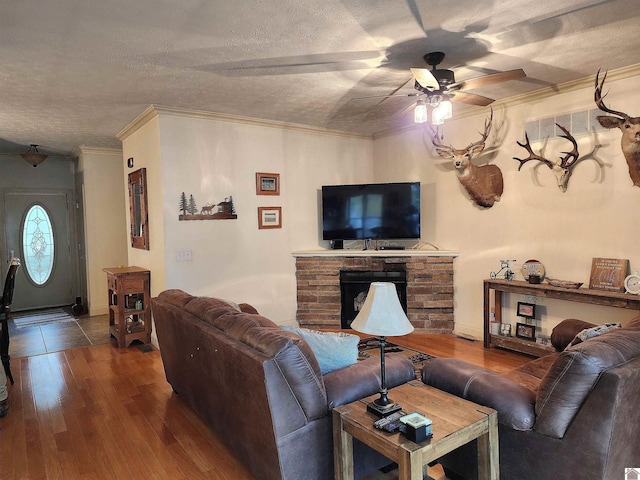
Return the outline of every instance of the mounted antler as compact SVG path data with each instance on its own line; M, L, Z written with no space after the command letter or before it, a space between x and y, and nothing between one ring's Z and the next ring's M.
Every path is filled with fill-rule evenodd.
M481 153L484 149L486 140L490 132L493 116L493 110L491 109L489 118L485 119L485 123L484 132L481 139L478 142L472 143L465 148L461 149L456 149L451 146L444 145L439 142L437 136L437 131L434 132L432 136L432 142L438 153L444 158L456 158L455 166L459 168L461 162L457 158L459 156L467 155L471 157Z
M432 134L431 139L436 151L442 158L453 159L459 181L477 205L484 207L490 207L499 200L503 192L503 177L500 169L494 165L487 165L477 166L472 163L472 159L483 151L492 125L493 110L491 110L490 118L485 119L485 125L481 140L470 144L465 148L459 149L439 143L436 131Z
M618 116L625 120L629 120L632 118L630 116L623 112L616 111L608 108L604 103L604 97L602 94L602 89L607 76L607 72L606 71L603 77L602 82L599 83L599 76L600 70L598 70L595 81L595 85L594 100L599 109L607 113ZM596 117L599 120L608 118L605 116Z
M558 186L562 192L566 192L568 181L572 173L572 169L579 160L579 155L577 143L574 137L563 126L556 124L565 134L560 136L572 142L573 148L571 152L562 152L564 155L559 162L554 162L534 153L530 145L529 137L525 132L525 143L517 142L518 145L526 149L529 154L527 158L523 159L512 157L521 163L518 168L519 172L524 164L533 160L541 162L550 168L556 177Z
M596 73L595 84L594 100L599 109L614 116L598 116L597 119L602 126L609 129L614 128L619 128L622 132L621 147L629 168L629 174L635 186L640 186L640 117L632 117L625 113L610 109L604 104L602 90L607 75L606 71L603 77L602 82L598 83L600 70Z

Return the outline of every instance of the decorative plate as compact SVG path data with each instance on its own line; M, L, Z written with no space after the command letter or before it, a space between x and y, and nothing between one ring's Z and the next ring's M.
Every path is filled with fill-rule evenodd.
M522 267L522 274L525 280L528 281L530 275L535 275L539 276L542 281L545 275L545 269L543 265L540 261L534 259L530 259L525 262Z

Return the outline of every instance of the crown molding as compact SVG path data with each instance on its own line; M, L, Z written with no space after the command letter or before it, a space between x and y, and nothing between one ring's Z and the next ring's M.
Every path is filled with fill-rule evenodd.
M141 113L133 120L127 125L119 132L114 136L122 142L132 134L147 123L158 115L155 105L150 105Z
M78 157L82 154L105 155L122 155L123 152L121 148L109 148L93 147L82 145L80 145L73 150L72 155L74 157Z
M553 86L544 87L527 93L514 96L492 102L494 109L513 107L528 103L534 103L546 99L554 95L560 95L588 88L594 89L595 75ZM627 79L633 77L640 76L640 64L636 64L607 72L607 82ZM404 126L385 130L378 132L373 135L373 140L385 137L423 129L425 125L419 124L411 124ZM466 110L454 115L453 120L457 120L467 118L478 115L478 109L470 108Z
M121 141L123 141L140 128L154 118L161 115L210 120L273 128L283 129L307 133L363 139L371 140L371 136L341 131L288 123L220 113L159 105L149 105L145 110L120 132L115 136Z

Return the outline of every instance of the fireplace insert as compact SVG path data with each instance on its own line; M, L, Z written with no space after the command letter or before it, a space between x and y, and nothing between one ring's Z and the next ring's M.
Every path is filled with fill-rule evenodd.
M371 282L387 282L394 283L403 309L407 313L406 284L407 286L406 270L402 271L340 271L340 278L341 302L341 328L345 329L349 329L351 324L359 312L366 298Z

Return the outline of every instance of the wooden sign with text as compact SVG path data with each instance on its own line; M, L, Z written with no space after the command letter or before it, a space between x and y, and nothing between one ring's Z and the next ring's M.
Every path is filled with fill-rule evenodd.
M589 288L591 289L621 292L625 292L624 281L628 274L629 266L629 259L593 258L592 263Z

